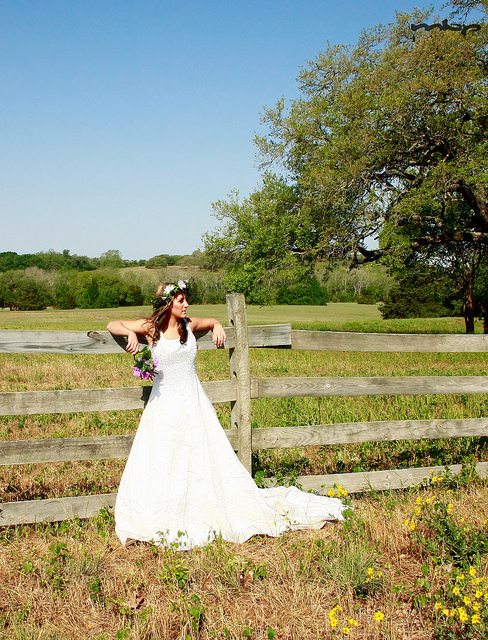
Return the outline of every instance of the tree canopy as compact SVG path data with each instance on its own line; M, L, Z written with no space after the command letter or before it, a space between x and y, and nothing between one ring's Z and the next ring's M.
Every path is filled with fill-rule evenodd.
M411 31L411 23L425 23L433 17L429 11L417 11L412 14L397 13L396 23L364 31L355 47L329 45L302 69L298 79L301 97L288 105L283 97L274 107L265 109L262 120L269 132L256 138L263 168L277 167L284 176L282 188L294 192L293 205L268 217L267 238L271 244L281 228L300 229L301 245L290 249L303 260L349 258L354 265L381 259L393 269L402 269L413 253L427 263L451 261L459 270L464 265L464 279L486 260L488 241L488 27L483 23L481 29L465 32L439 29ZM237 212L234 202L231 218L229 205L218 204L218 212L229 220L237 242L229 244L224 225L206 242L209 249L227 243L227 252L243 256L250 251L255 264L254 238L243 247L240 217L251 218L258 227L262 216L262 199L266 192L266 179L262 190L252 195ZM454 1L451 6L458 12L486 8L486 2ZM474 279L463 293L465 307L473 317ZM289 245L286 230L281 237L284 248ZM277 237L274 253L279 254Z

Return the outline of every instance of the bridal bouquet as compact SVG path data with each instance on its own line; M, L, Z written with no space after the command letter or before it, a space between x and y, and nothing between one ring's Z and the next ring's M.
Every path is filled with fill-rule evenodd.
M149 379L153 380L156 373L156 368L159 363L160 362L152 357L150 349L145 345L134 357L135 362L133 375L142 379Z

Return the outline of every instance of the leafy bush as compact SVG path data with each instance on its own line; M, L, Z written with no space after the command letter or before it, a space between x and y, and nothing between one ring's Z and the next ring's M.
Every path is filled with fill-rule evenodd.
M47 283L28 276L11 272L4 275L0 281L0 306L5 307L9 307L14 310L38 310L43 309L52 304L52 295Z
M426 317L442 317L460 315L459 304L456 305L452 295L452 291L445 277L441 277L432 270L422 271L416 270L410 272L404 277L399 282L390 292L380 307L381 313L384 319Z
M80 272L71 275L67 282L60 282L56 289L55 297L56 305L62 308L111 308L121 306L135 306L143 304L143 294L140 286L134 283L126 282L120 278L117 273L107 272L98 272L94 273Z
M321 286L316 278L311 278L308 280L290 285L280 287L277 293L276 300L277 304L300 305L326 305L328 301L328 297L325 288Z

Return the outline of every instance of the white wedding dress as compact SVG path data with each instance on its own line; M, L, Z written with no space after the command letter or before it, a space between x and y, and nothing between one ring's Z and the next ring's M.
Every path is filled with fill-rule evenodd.
M116 532L123 545L130 539L173 545L182 550L205 544L219 535L230 542L242 542L257 534L276 536L289 529L321 528L328 521L342 520L344 507L340 500L303 492L294 487L259 488L236 456L220 424L213 406L205 394L195 371L194 363L197 350L195 337L188 327L188 341L182 346L178 339L171 340L162 336L151 352L159 361L153 388L142 418L121 480L115 507Z

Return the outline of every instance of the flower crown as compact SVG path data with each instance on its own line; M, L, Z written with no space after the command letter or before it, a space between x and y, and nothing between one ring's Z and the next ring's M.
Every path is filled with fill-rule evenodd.
M162 295L152 300L151 301L154 309L169 304L179 291L188 295L190 294L190 289L191 289L189 281L180 279L176 283L172 284L168 284L163 291Z

